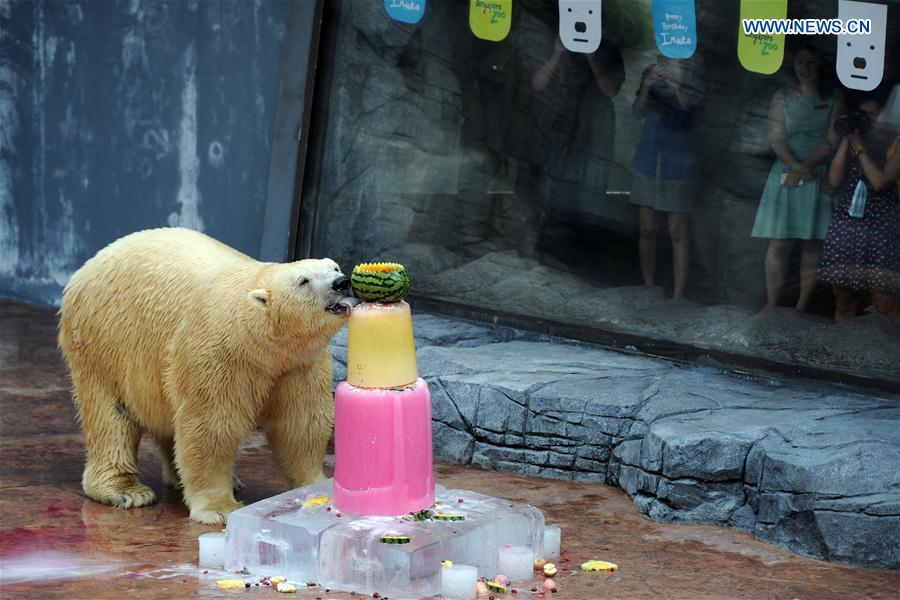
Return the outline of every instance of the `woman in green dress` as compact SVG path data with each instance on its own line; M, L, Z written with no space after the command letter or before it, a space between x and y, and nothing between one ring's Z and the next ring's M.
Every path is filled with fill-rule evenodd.
M826 165L838 141L832 125L843 109L843 101L836 92L829 90L822 72L822 61L816 50L810 45L803 45L795 52L792 64L795 84L774 93L769 112L769 140L777 159L770 172L761 198L751 236L770 239L764 265L768 298L764 310L776 306L785 283L790 256L797 244L801 246L800 277L800 292L796 308L805 312L816 282L816 273L823 240L829 225L832 208L831 190L827 190Z

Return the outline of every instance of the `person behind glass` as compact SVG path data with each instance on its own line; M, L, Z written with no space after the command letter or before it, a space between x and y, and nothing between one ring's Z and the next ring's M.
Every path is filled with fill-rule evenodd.
M883 119L882 111L891 89L885 86L859 99L857 108L836 120L835 127L842 138L828 172L830 184L841 188L841 197L834 211L824 244L819 270L820 279L833 285L836 300L835 321L842 321L860 314L863 299L868 291L875 310L900 324L900 216L898 201L898 184L900 180L900 153L897 149L900 138L897 118Z
M666 215L669 236L673 245L674 299L684 298L689 264L688 220L697 192L697 162L694 137L694 122L703 94L702 59L696 54L691 59L675 60L659 55L656 63L645 68L633 107L635 117L644 120L643 130L632 161L633 181L630 201L640 206L640 234L639 249L642 275L645 286L653 286L655 277L658 223L661 213Z
M573 238L581 242L574 247L556 248L560 255L566 255L573 249L580 252L590 245L585 243L599 207L606 196L614 154L616 127L614 99L625 80L624 62L620 50L606 38L594 53L567 52L557 36L552 56L537 69L531 80L531 87L540 97L545 108L540 116L544 147L544 176L540 186L545 203L541 228L541 248L559 245L549 233L551 223L564 225Z
M775 93L770 104L768 122L768 138L777 158L771 169L760 201L751 235L769 240L764 266L767 291L766 310L776 306L784 285L791 253L798 242L801 247L800 272L800 292L796 307L800 311L806 310L816 283L816 272L822 245L830 222L832 207L831 190L825 179L827 162L839 140L832 127L835 119L843 110L843 99L831 89L823 75L822 61L814 47L805 43L795 52L792 64L794 84Z

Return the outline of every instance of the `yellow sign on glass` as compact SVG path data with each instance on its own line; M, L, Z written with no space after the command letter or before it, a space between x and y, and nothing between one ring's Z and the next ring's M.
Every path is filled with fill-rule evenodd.
M740 7L740 19L738 35L738 57L743 67L749 71L769 75L775 73L780 67L783 61L785 38L784 34L776 34L763 28L768 26L759 20L749 24L747 20L770 19L785 19L787 15L787 0L741 0ZM752 31L753 27L757 27L756 31Z
M469 23L471 29L475 36L481 39L492 41L501 41L509 34L512 15L512 0L470 0Z

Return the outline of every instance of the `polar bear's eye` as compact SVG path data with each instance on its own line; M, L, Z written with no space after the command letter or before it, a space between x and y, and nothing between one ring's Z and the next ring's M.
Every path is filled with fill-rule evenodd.
M301 278L299 281L299 285L303 286L304 285L305 285L310 281L306 278Z

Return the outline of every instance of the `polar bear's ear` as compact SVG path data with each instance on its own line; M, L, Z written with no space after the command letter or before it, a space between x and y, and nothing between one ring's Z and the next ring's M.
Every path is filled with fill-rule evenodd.
M252 305L262 309L266 308L268 304L270 295L268 290L264 289L253 289L248 294L248 299Z

